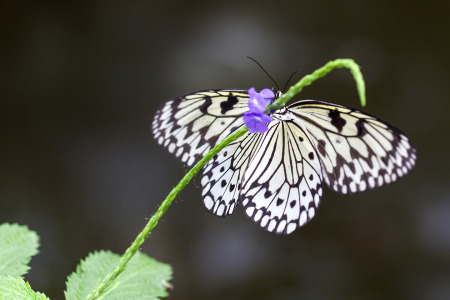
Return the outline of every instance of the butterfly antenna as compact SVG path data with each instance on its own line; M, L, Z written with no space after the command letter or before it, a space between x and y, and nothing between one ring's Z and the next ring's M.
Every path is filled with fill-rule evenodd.
M246 57L248 58L257 64L265 73L273 82L277 88L277 90L280 90L279 87L276 82L270 75L262 66L260 63L251 57L249 56Z
M283 93L287 92L286 91L287 85L288 85L290 81L297 72L298 71L294 71L289 78L286 83L283 89Z

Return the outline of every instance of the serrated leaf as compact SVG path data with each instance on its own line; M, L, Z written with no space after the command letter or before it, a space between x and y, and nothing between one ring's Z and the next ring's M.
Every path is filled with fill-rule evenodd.
M0 275L6 275L21 276L27 273L29 269L28 264L32 256L38 253L39 241L39 237L35 232L28 229L28 227L16 224L11 224L5 223L0 226Z
M7 276L0 276L0 299L5 299L36 300L48 300L50 299L43 294L38 292L34 292L31 288L28 282L26 282L20 277L14 277L9 275Z
M126 269L120 275L103 295L98 299L113 300L124 300L143 299L154 300L168 296L168 283L172 276L172 270L170 265L162 263L142 253L138 252L130 261ZM67 288L65 292L66 299L84 299L89 293L118 263L120 256L109 251L100 251L91 254L77 266L76 271L69 276L66 284Z

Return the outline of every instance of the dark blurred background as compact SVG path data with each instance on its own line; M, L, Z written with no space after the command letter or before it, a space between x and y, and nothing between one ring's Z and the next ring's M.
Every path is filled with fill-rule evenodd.
M142 248L144 252L174 267L172 299L450 299L450 243L449 130L450 86L448 72L450 65L449 20L449 2L441 1L241 1L132 1L7 1L0 4L0 95L1 99L0 154L0 222L17 222L37 231L41 238L40 254L32 259L30 272L26 277L34 289L45 293L53 299L62 299L66 277L89 252L106 248L121 254L146 223L166 195L186 172L184 166L153 140L150 125L155 111L167 99L186 92L209 88L270 88L274 84L246 55L256 58L282 86L293 71L298 71L294 81L335 58L354 58L360 65L366 80L368 104L364 110L397 126L415 142L419 152L418 164L411 174L393 185L359 194L342 196L326 189L317 215L311 223L287 237L266 233L248 219L240 207L227 219L215 218L204 209L199 186L200 176L182 192ZM338 70L304 90L298 99L315 99L360 107L354 82L348 70Z

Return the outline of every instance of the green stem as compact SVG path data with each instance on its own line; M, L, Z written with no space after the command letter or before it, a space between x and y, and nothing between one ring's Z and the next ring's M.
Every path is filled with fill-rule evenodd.
M150 233L167 210L175 198L184 188L201 168L232 141L237 139L248 131L248 127L244 126L243 127L227 137L223 140L205 155L183 178L178 184L169 194L155 213L151 218L143 230L137 237L130 247L127 249L120 259L118 264L113 271L106 276L89 294L85 299L96 299L102 295L120 274L126 268L127 264L147 238Z
M302 90L304 87L309 85L318 79L322 78L331 71L338 68L346 68L350 69L356 83L359 96L362 106L366 106L365 89L365 85L363 77L360 71L360 67L351 59L337 59L332 61L331 61L326 64L312 73L303 77L301 80L294 85L290 87L288 91L279 98L271 105L268 106L266 113L271 109L275 110L279 108L284 107L286 103Z
M151 218L143 230L131 245L125 252L120 259L118 265L107 275L103 279L89 294L85 299L97 299L105 293L110 286L126 267L131 258L132 258L147 238L158 222L167 210L175 198L205 164L230 143L245 134L249 130L245 125L243 127L227 137L223 140L211 150L188 172L173 190L169 194L155 213ZM365 87L362 75L357 64L352 59L338 59L329 62L321 68L302 78L298 83L293 86L273 104L269 106L267 112L271 109L276 109L282 107L306 86L310 85L314 81L324 76L332 70L338 68L349 68L356 82L358 91L362 106L365 106Z

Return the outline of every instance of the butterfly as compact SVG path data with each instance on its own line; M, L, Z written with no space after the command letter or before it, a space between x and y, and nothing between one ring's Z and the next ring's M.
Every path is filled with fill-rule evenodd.
M205 165L201 181L203 202L208 211L219 217L230 215L238 204L242 203L246 214L266 231L282 234L289 234L310 221L315 215L322 196L322 181L333 191L344 194L359 192L391 183L408 173L416 163L417 151L410 140L399 130L379 119L368 114L346 106L313 100L302 100L277 110L270 114L271 120L265 133L247 133L229 144ZM243 121L243 114L248 111L249 96L246 90L228 89L210 89L187 94L168 100L156 113L151 127L156 141L190 167L223 139L245 125Z

